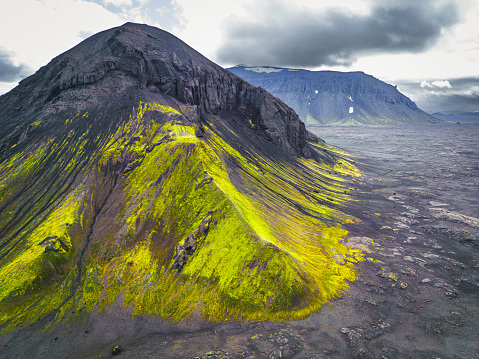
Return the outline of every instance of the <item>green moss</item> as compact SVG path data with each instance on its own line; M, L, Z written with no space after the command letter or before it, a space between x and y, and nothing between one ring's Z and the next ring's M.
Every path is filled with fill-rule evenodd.
M204 317L213 320L221 320L232 316L253 319L283 319L307 315L347 286L345 280L355 280L351 263L360 260L359 252L342 245L341 241L347 233L339 227L327 227L317 217L342 221L350 220L336 209L318 204L320 197L330 196L336 205L343 204L349 199L344 193L347 183L338 175L330 175L331 171L357 175L355 168L345 160L343 164L326 169L313 161L302 160L299 164L302 171L285 164L272 163L263 157L256 158L262 169L250 162L213 132L207 133L207 141L202 141L193 136L194 128L169 124L157 129L157 139L170 130L175 134L175 141L161 144L143 158L142 164L129 175L125 183L127 209L119 220L128 223L129 236L133 237L140 233L142 223L149 221L161 221L163 226L156 231L169 234L169 261L155 261L156 256L139 256L136 260L123 256L117 259L116 269L112 277L125 279L125 263L145 263L144 268L154 268L148 274L137 272L133 282L123 282L125 303L139 309L135 313L153 313L178 320L200 306ZM177 244L182 245L186 236L194 230L211 210L216 224L211 226L208 235L189 259L180 276L168 269L174 262L173 253ZM242 180L241 190L232 184L230 170L223 160L232 156L239 165L235 170ZM214 179L210 186L200 188L205 172ZM120 285L112 278L109 282L114 295L119 293ZM301 303L301 298L308 298L308 309L304 303L295 308L293 302ZM322 190L313 196L311 181ZM163 288L169 282L174 283L174 290ZM295 209L297 206L312 214L309 216ZM162 297L163 306L156 301L148 299ZM327 172L329 183L320 180ZM141 277L149 278L149 282L137 282ZM141 288L151 288L146 294ZM337 261L337 257L349 259Z
M308 113L306 117L306 119L305 124L308 125L312 125L317 124L320 122L317 119L310 115L312 114Z
M98 148L97 161L92 162L85 177L85 185L68 197L55 204L55 209L31 232L21 249L10 255L12 259L0 267L0 307L8 308L0 323L14 317L9 328L23 321L34 322L47 313L56 310L56 320L67 320L75 308L103 311L118 300L133 308L133 315L157 315L177 322L199 312L207 320L219 321L233 319L282 320L303 318L335 296L355 278L353 264L363 259L360 251L342 244L347 232L340 225L353 219L340 211L350 200L350 183L359 173L345 155L332 166L305 159L281 162L244 149L240 151L224 140L211 125L201 139L195 137L195 127L186 125L181 113L189 112L188 108L176 109L158 104L140 103L129 118ZM177 245L183 246L188 235L195 237L196 247L179 270L173 270ZM115 201L102 208L107 190L103 188L113 170L120 174L114 191ZM20 155L6 163L5 175L33 165ZM87 135L71 130L63 142L55 145L57 150L70 147L73 139L87 140ZM46 253L38 243L48 237L56 237L52 252ZM81 262L81 273L72 264L83 245L87 250ZM144 114L158 110L162 121L146 121ZM101 235L88 235L97 208L95 228L103 231ZM48 276L58 278L56 287L46 285ZM15 305L6 304L14 298L22 299ZM68 158L58 158L69 168ZM65 126L75 126L73 120Z
M344 119L336 122L332 122L328 124L333 126L335 126L333 125L340 126L365 126L365 124L353 118L347 118L349 119Z
M63 265L68 261L72 246L71 239L67 229L76 222L78 218L78 211L81 199L78 193L73 193L70 197L65 200L63 204L46 219L27 239L23 251L12 260L0 268L0 303L7 298L12 298L21 295L30 290L34 289L36 283L48 281L48 277L63 272ZM55 238L49 241L51 244L44 243L46 238Z

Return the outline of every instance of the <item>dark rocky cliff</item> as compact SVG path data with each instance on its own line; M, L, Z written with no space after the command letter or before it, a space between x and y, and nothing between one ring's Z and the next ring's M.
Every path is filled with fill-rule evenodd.
M237 66L229 69L229 70L256 86L260 86L279 98L293 108L307 125L323 124L346 125L394 125L412 123L436 123L440 121L419 109L415 103L399 92L396 88L362 72L353 72L347 73L328 71L316 71L298 70L268 67L255 67Z

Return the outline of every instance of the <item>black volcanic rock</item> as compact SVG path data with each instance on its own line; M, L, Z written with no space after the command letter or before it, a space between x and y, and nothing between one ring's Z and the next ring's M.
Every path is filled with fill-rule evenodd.
M414 102L399 92L396 88L362 72L351 72L347 73L328 71L314 71L290 69L273 67L249 67L240 65L229 69L229 70L255 86L260 86L279 98L293 108L307 125L323 124L330 125L391 125L421 123L436 123L440 121L420 110Z
M0 137L23 141L28 133L28 126L43 116L63 110L71 110L72 101L82 102L84 106L99 103L109 97L121 95L128 98L116 99L123 102L133 96L132 89L153 94L159 93L170 96L187 105L195 106L197 110L188 117L199 124L203 114L217 115L234 110L245 116L266 139L293 154L310 157L311 155L307 141L309 135L294 111L262 89L257 89L213 63L167 32L144 25L127 23L121 27L102 32L84 41L72 49L54 59L32 76L20 82L18 87L0 98L0 118L9 118L0 130ZM97 85L98 91L93 91L91 86L85 91L85 85Z

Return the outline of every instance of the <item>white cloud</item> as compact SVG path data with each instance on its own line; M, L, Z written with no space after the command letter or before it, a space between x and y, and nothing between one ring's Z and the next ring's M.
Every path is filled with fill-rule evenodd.
M9 91L15 87L16 85L16 83L2 82L0 82L0 95Z
M423 88L453 88L448 80L437 80L430 82L423 80L420 85Z
M289 2L293 3L298 6L302 6L318 10L316 9L338 8L342 8L347 10L356 14L365 14L369 13L371 7L372 1L362 0L343 0L339 1L335 0L323 0L319 1L317 0L289 0Z
M132 0L103 0L103 3L107 5L108 4L110 4L118 7L123 6L132 6Z
M436 80L431 83L433 86L441 88L452 88L452 87L449 81L445 80Z
M255 2L251 0L224 1L212 0L205 0L201 1L195 0L178 0L177 3L183 10L184 27L174 34L193 48L212 60L215 61L216 51L222 37L222 24L228 22L230 17L234 14L241 16L247 14L245 10L245 6L255 6Z
M2 5L2 10L0 14L0 46L16 53L13 58L16 63L21 63L35 69L47 64L52 58L66 51L83 40L81 34L95 33L112 27L121 25L125 22L121 17L110 12L100 5L90 2L79 0L44 0L40 1L22 0L8 1L6 6Z

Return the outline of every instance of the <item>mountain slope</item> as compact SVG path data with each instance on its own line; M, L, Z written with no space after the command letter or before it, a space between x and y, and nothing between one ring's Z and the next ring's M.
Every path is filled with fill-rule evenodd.
M347 73L328 71L316 71L300 70L272 67L247 67L242 65L227 69L252 84L263 88L293 108L307 125L395 125L413 123L438 123L438 120L419 109L415 103L401 93L394 87L361 72L353 72Z
M362 258L359 250L342 243L347 232L339 225L352 219L341 211L349 199L351 180L358 175L354 165L310 134L293 110L262 89L256 88L216 65L167 32L146 25L128 24L97 34L59 56L0 99L0 327L4 332L33 322L47 327L73 322L79 317L114 309L115 302L131 309L132 316L153 314L176 321L198 315L204 319L218 321L233 318L279 320L304 317L317 309L355 279L353 264Z

